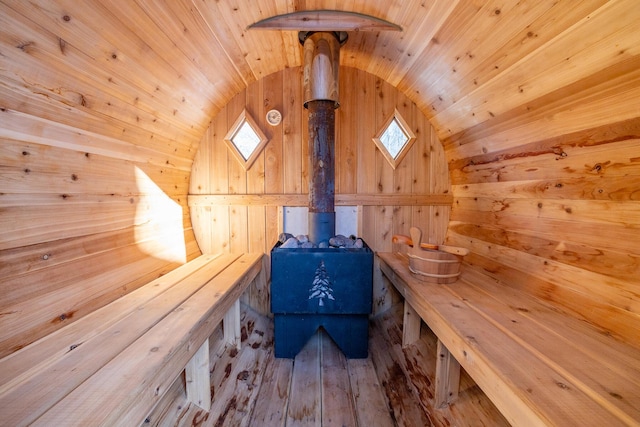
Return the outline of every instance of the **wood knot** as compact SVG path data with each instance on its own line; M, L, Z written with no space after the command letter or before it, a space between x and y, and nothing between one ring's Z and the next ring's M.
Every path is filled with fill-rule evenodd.
M23 51L24 52L28 53L30 47L31 47L36 43L32 42L26 42L18 45L17 48Z

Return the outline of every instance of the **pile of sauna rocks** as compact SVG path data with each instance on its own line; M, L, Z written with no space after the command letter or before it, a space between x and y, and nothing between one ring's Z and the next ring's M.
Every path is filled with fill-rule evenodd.
M321 242L317 245L309 240L308 235L302 235L294 236L288 233L281 233L279 236L279 242L283 244L278 248L345 248L349 249L352 248L356 249L365 247L363 240L354 236L347 237L343 235L337 235L330 238L328 242Z

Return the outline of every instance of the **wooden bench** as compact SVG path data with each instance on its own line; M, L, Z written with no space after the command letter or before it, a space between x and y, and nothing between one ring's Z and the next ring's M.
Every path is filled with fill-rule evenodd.
M170 386L185 371L188 399L208 411L211 401L209 378L209 356L208 339L222 320L225 340L239 347L240 339L239 298L261 269L262 254L225 255L203 255L71 324L0 360L0 425L139 425Z
M409 272L407 256L396 253L378 253L381 270L405 299L405 310L403 328L403 345L408 345L419 338L422 319L438 338L434 406L439 407L455 402L458 391L459 367L463 367L511 424L520 426L551 425L609 426L624 425L640 425L640 349L613 339L597 327L566 314L548 303L516 290L464 265L460 279L454 283L443 285L423 282Z

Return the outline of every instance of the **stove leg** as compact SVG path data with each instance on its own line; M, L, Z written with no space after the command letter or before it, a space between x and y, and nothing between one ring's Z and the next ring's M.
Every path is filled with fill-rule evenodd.
M294 358L320 326L323 327L347 358L368 358L368 315L290 315L274 314L275 326L275 358Z

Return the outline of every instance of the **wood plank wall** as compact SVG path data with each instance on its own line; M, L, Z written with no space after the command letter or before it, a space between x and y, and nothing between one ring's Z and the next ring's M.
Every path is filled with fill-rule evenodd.
M307 206L308 177L307 114L302 105L302 79L300 66L272 74L251 85L232 99L213 120L201 143L195 158L190 183L190 204L196 237L203 252L236 252L257 251L269 253L282 229L283 206ZM375 251L392 251L392 234L408 234L411 225L420 226L433 242L443 243L451 204L449 177L443 149L427 119L406 96L387 83L369 73L343 66L340 71L340 106L336 115L336 204L357 206L359 210L359 234ZM245 107L270 140L264 151L247 172L230 152L223 139ZM395 171L376 147L372 139L396 108L417 135L417 140ZM269 312L268 267L269 259L265 257L265 276L250 292L249 300L252 306L263 313ZM283 119L280 125L272 127L266 123L265 113L274 108L282 112ZM389 304L385 289L377 288L376 305L383 308Z
M193 153L208 122L205 112L193 104L202 100L190 96L189 89L168 88L162 79L177 72L153 52L142 52L143 30L138 36L111 15L102 14L100 30L91 21L99 9L75 2L72 7L51 3L44 7L32 7L30 3L16 2L10 7L0 2L0 50L3 58L0 87L0 358L104 305L199 254L193 231L186 197ZM137 64L125 59L142 55L153 65L155 75L135 68ZM190 125L176 117L184 113L201 120ZM135 22L143 28L151 28L147 18ZM114 34L121 36L119 49L112 44Z
M547 49L532 52L533 47L512 45L510 58L488 58L483 64L469 60L458 68L458 73L472 73L479 86L456 104L440 105L431 112L433 122L445 120L446 110L457 110L458 118L446 119L447 128L440 128L451 175L454 200L447 237L449 243L470 248L473 252L467 259L473 266L511 286L526 290L598 326L602 333L640 346L640 180L640 58L637 54L640 38L637 3L633 8L623 2L612 2L553 42L543 38L553 37L536 24L527 29L537 38L539 30ZM571 5L562 19L578 19L585 16L585 3L575 8ZM498 98L488 97L492 91L505 95ZM506 70L496 80L497 68ZM462 117L467 117L467 124L460 128ZM468 79L451 75L451 80Z
M403 33L354 33L342 50L342 109L338 112L339 130L338 147L338 195L360 206L361 234L375 250L390 250L392 233L405 233L411 223L421 224L435 242L444 238L449 212L446 200L435 198L453 185L448 204L454 200L447 241L473 249L469 262L493 276L555 302L619 338L635 342L640 334L639 199L640 12L636 0L532 1L337 2L328 0L260 1L242 0L232 7L226 3L189 1L151 2L90 0L22 1L0 1L0 321L0 355L6 354L138 285L137 277L158 275L176 264L154 206L179 206L183 220L166 220L171 225L179 224L187 258L198 252L190 218L206 251L269 250L281 226L281 206L300 202L307 190L305 116L300 103L300 52L296 33L250 32L245 27L259 19L296 10L336 8L378 16L403 25ZM378 124L393 107L410 116L421 141L394 172L369 142ZM238 113L247 106L271 140L253 168L246 173L219 142ZM264 124L264 112L275 106L285 112L282 125L273 129ZM267 276L261 289L252 289L253 306L266 309L268 298ZM187 210L187 192L195 198Z

